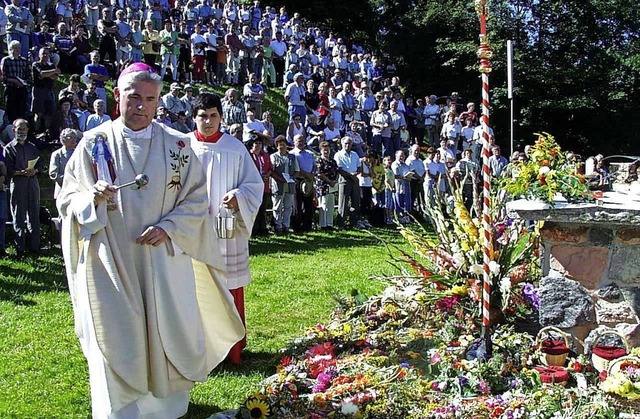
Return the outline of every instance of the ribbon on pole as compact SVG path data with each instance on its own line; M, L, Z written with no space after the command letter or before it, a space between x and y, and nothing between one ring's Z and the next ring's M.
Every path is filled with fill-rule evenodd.
M486 0L476 0L476 10L480 19L480 46L477 53L480 60L479 71L482 76L482 112L481 123L483 134L482 163L483 183L483 209L482 214L483 236L483 281L482 304L482 332L481 343L478 349L478 358L488 359L492 356L491 327L490 315L491 279L490 265L492 253L490 206L491 173L489 167L490 148L489 135L489 74L492 70L490 59L493 53L487 42L486 27L486 22L488 15L488 8Z

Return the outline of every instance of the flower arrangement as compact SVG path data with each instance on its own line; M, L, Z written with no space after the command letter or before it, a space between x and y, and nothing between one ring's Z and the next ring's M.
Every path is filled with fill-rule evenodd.
M451 204L435 206L431 213L435 233L424 228L400 226L400 231L413 247L414 253L403 252L391 258L400 273L384 280L389 285L382 293L366 298L355 291L350 297L336 297L338 305L329 322L310 327L284 349L275 374L264 381L259 391L246 398L235 418L445 418L542 418L573 417L618 418L620 411L596 384L599 379L591 362L583 356L569 359L559 378L567 387L546 383L547 369L537 370L539 353L532 335L515 331L514 319L536 313L540 304L533 278L538 278L537 253L538 231L508 218L504 209L505 195L496 194L492 215L492 300L502 315L501 324L494 323L490 333L494 348L491 359L478 359L480 327L479 321L480 279L482 275L481 226L457 200Z
M567 163L566 155L556 142L553 136L547 133L538 134L538 138L531 150L528 161L515 163L514 171L518 176L504 179L501 185L511 196L543 201L553 207L558 194L565 198L569 203L586 202L591 200L591 195L585 177L577 173L575 166Z
M606 392L631 401L640 399L640 358L633 356L628 356L621 359L614 364L615 368L610 368L609 374L603 375L604 379L600 385L601 389Z

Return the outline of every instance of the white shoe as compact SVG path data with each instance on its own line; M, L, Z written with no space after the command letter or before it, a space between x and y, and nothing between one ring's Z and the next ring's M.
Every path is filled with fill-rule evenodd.
M372 226L368 220L363 220L362 223L366 228L371 228Z
M358 221L356 225L358 227L356 228L364 229L366 228L365 224L361 221Z

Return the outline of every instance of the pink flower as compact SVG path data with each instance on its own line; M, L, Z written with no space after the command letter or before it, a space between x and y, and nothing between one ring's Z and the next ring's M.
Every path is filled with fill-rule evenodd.
M433 365L441 362L442 361L442 357L439 353L435 352L430 358L430 362L432 366Z
M478 389L481 393L485 394L489 394L491 390L489 385L486 381L482 380L478 383Z

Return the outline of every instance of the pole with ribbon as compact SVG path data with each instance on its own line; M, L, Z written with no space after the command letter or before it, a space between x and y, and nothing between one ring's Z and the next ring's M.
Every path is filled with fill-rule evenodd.
M482 113L481 122L483 134L482 163L483 181L483 209L482 213L483 227L483 281L482 304L482 336L477 355L481 359L489 359L492 355L490 311L491 279L490 267L492 248L491 232L490 203L491 174L489 168L490 147L489 136L489 74L492 69L490 61L493 53L487 42L486 22L488 15L488 6L486 0L476 0L476 8L480 21L480 46L477 53L480 60L479 71L482 77Z

